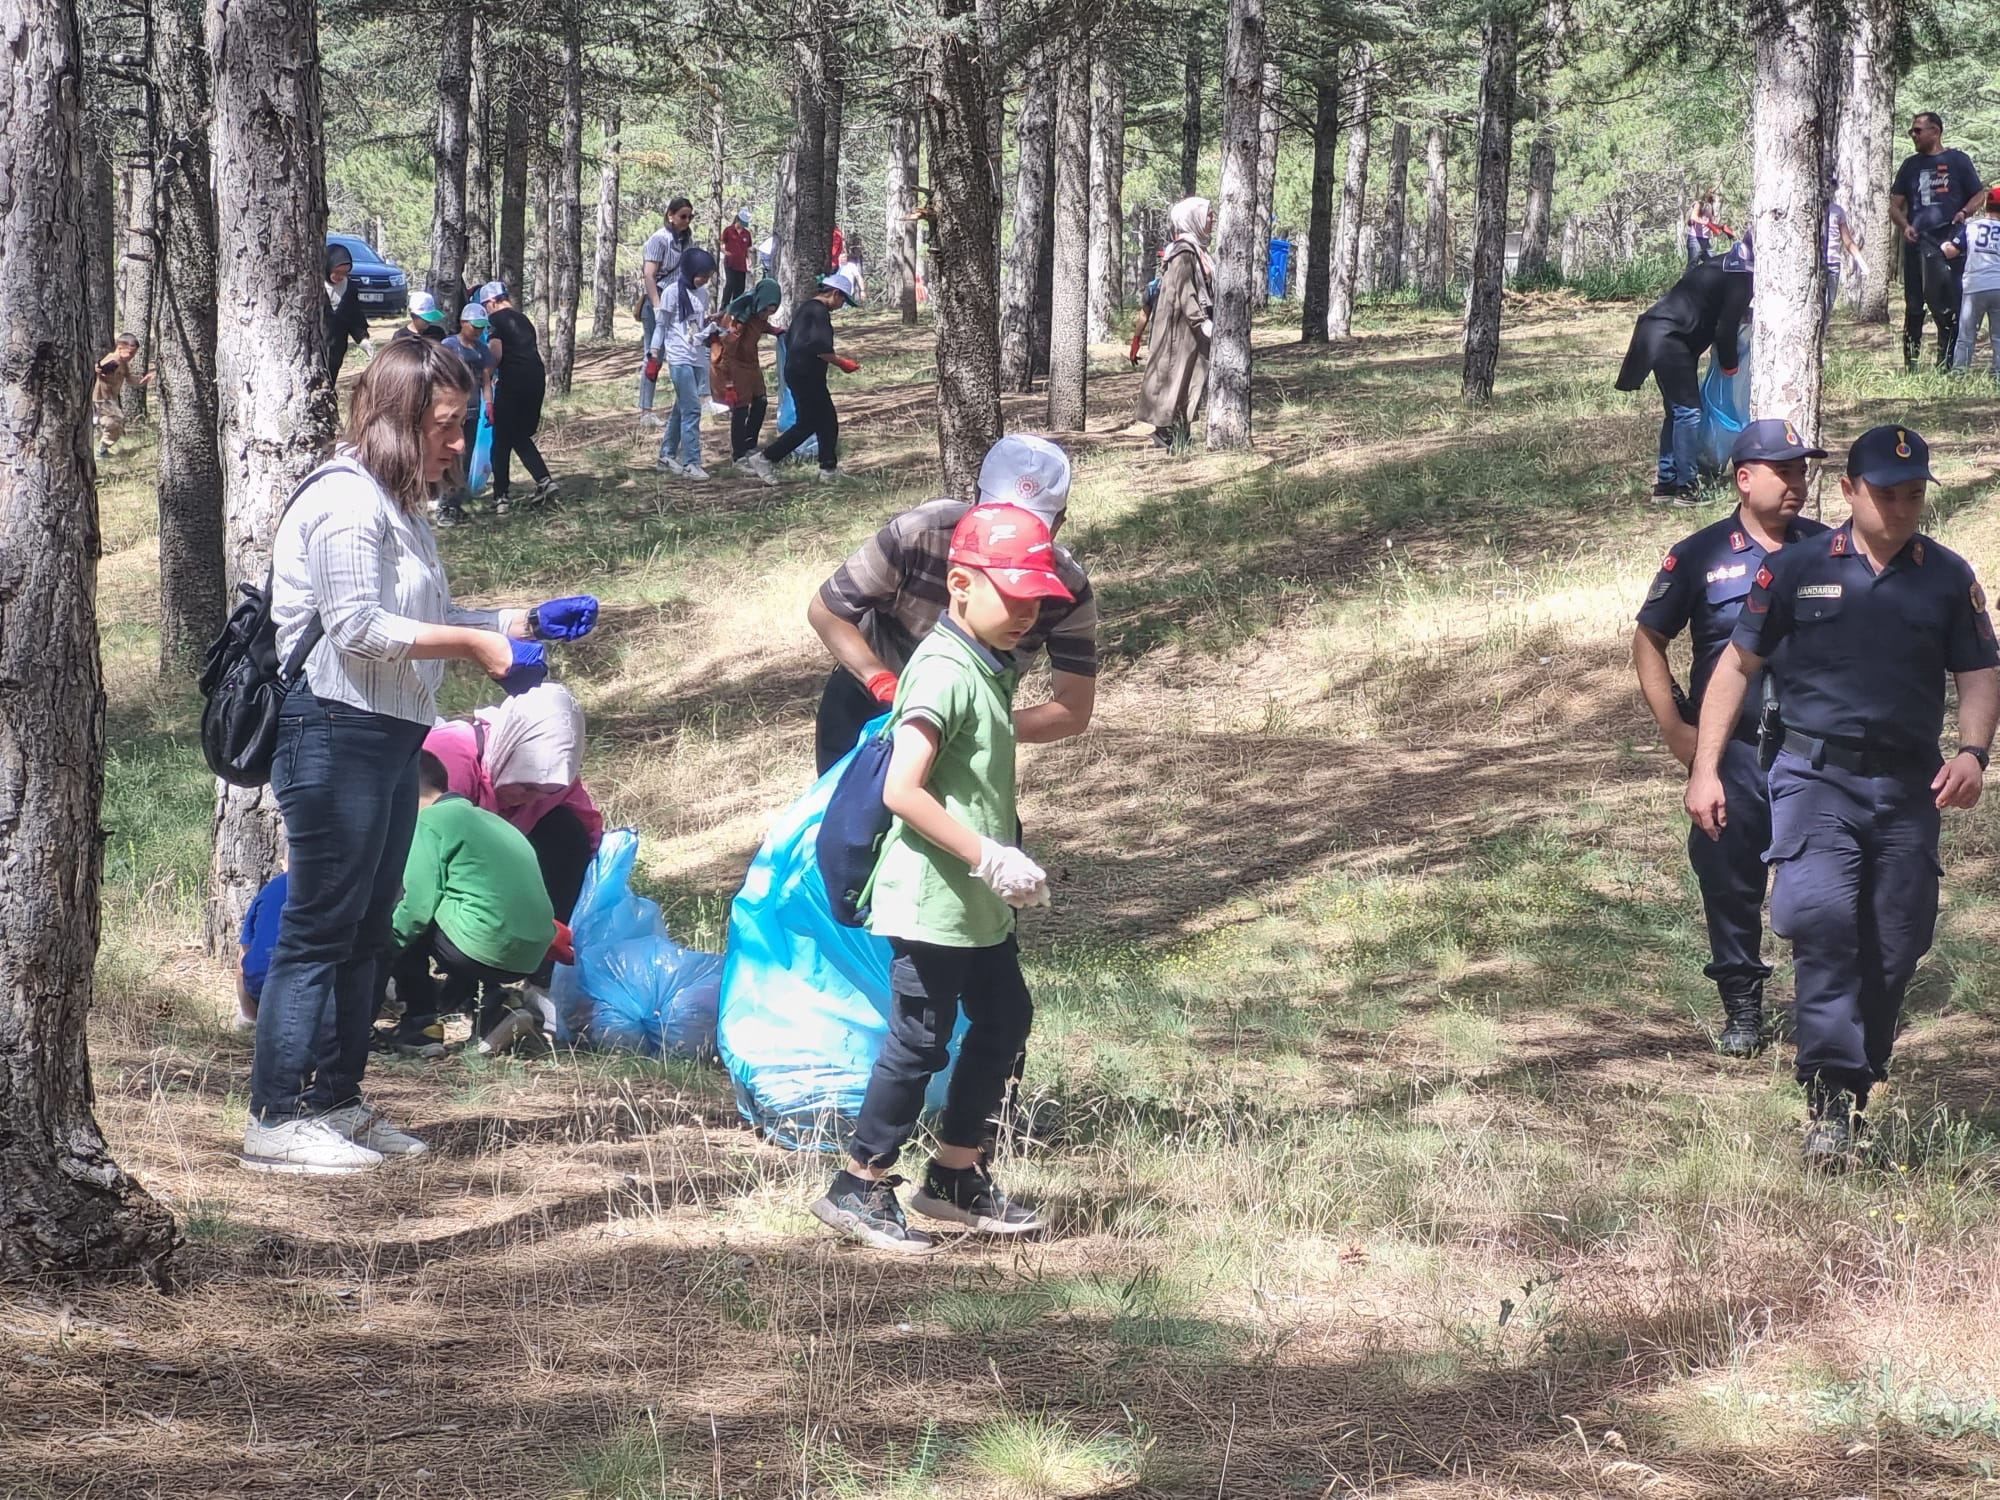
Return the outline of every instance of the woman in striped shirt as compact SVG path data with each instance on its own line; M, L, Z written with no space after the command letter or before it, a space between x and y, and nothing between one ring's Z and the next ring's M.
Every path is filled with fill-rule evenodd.
M287 660L315 622L324 630L282 709L271 784L285 821L291 856L282 928L259 1010L244 1163L255 1170L298 1173L353 1172L424 1151L423 1142L388 1125L360 1095L371 1029L377 964L384 953L415 821L417 755L436 716L435 694L447 659L471 660L510 692L524 691L546 676L541 639L574 638L595 623L594 599L553 600L533 610L469 610L454 606L425 509L464 449L463 417L474 386L464 362L430 341L398 341L371 362L354 393L345 443L299 490L280 520L273 548L273 609L279 661Z

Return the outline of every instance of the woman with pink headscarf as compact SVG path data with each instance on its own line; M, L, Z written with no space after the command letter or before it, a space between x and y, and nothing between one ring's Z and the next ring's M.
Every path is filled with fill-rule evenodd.
M521 830L535 849L555 915L566 923L573 913L587 869L601 838L604 819L580 779L584 742L584 715L574 696L560 683L549 682L434 728L423 743L446 767L450 791L498 814ZM547 964L532 982L546 988L551 968Z
M1160 291L1150 321L1150 340L1136 419L1154 425L1154 442L1162 446L1186 442L1192 421L1203 405L1213 324L1212 265L1206 247L1215 222L1208 198L1188 197L1174 204L1168 215L1176 236L1165 249L1159 279Z

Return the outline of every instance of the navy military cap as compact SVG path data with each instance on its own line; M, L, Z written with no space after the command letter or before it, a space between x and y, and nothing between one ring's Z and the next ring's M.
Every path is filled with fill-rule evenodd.
M1866 431L1849 449L1846 474L1851 478L1886 486L1916 479L1935 481L1937 477L1930 471L1928 445L1921 435L1907 427L1879 426Z
M1730 467L1749 462L1773 462L1804 458L1824 458L1827 450L1805 444L1793 423L1786 419L1767 418L1750 421L1734 440L1729 456Z

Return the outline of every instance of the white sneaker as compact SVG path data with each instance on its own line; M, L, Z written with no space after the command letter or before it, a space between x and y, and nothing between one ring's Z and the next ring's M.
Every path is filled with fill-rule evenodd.
M304 1175L333 1175L357 1173L382 1165L384 1154L347 1137L324 1116L300 1118L267 1124L253 1118L246 1126L241 1162L246 1169L263 1172Z
M836 468L832 469L820 468L817 472L818 483L831 485L840 483L845 476Z
M745 468L768 486L776 486L779 482L775 469L769 460L760 452L754 452L738 462Z
M683 477L686 471L685 466L675 459L663 457L657 459L654 467L656 472L661 472Z
M730 414L731 408L724 404L711 399L704 402L704 411L710 415L725 416Z
M641 416L639 424L642 429L659 429L665 426L665 419L649 411Z
M320 1118L352 1143L385 1157L413 1157L426 1154L430 1148L422 1140L389 1124L372 1105L364 1100L327 1113Z
M533 1033L536 1029L535 1021L525 1012L510 1009L478 1042L477 1051L479 1056L494 1056L508 1051L525 1035Z
M504 516L510 513L511 506L510 498L502 496L495 499L493 503L494 514Z
M682 476L692 481L705 482L711 478L710 474L698 464L686 466Z

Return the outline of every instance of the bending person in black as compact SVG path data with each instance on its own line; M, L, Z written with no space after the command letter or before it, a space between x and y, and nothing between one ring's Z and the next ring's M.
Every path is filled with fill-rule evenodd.
M540 423L546 387L546 374L533 323L513 305L503 282L492 281L480 288L479 300L486 308L489 320L488 345L497 360L491 410L493 499L496 511L505 514L510 507L511 455L518 454L537 486L528 503L533 507L556 501L559 489L533 439Z
M1724 373L1733 373L1740 363L1739 330L1752 298L1753 284L1748 240L1721 260L1702 261L1690 267L1670 291L1638 319L1615 386L1620 391L1638 391L1650 373L1660 392L1665 410L1660 432L1657 475L1653 501L1693 506L1702 418L1698 368L1699 355L1713 346Z

